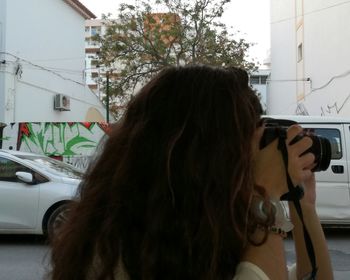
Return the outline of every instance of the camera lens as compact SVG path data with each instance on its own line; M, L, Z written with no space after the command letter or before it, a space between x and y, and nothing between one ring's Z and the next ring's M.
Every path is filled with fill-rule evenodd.
M303 154L310 152L314 154L315 158L314 164L315 162L316 166L311 170L315 172L322 171L328 169L331 159L332 153L330 141L326 138L313 134L313 132L306 128L302 133L298 134L289 144L291 145L302 139L304 137L310 137L312 140L312 146L307 150ZM262 149L268 145L277 138L281 137L281 134L285 138L288 127L296 123L295 121L281 119L265 118L264 121L266 127L260 142L260 149Z
M309 152L314 153L316 166L314 167L312 171L323 171L327 169L329 167L332 153L331 151L331 147L330 143L328 139L323 137L312 135L308 136L312 139L313 143L310 149L309 150L305 152Z

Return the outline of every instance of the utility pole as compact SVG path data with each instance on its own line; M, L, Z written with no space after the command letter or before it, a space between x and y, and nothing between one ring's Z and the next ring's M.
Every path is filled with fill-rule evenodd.
M109 71L107 71L106 74L106 122L109 123L109 101L110 103L109 98Z

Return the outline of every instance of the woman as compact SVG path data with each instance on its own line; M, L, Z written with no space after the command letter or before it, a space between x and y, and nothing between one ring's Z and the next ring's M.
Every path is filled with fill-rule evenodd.
M248 85L248 77L245 71L235 68L227 69L196 65L182 67L172 67L164 70L141 89L130 104L124 117L113 129L98 160L94 163L81 186L80 201L74 205L69 221L53 244L52 253L52 280L76 279L234 279L287 279L287 271L283 248L283 238L271 230L276 220L271 201L276 200L287 190L282 158L275 141L263 149L259 150L259 142L264 128L260 121L261 107L257 97ZM288 146L289 170L294 184L304 183L306 190L303 206L309 219L310 235L320 242L315 250L319 267L319 278L332 276L328 253L322 230L315 211L315 186L312 170L313 154L300 155L311 146L311 141L307 136L295 144ZM291 209L296 236L298 280L311 270L303 242L301 227ZM288 130L288 142L301 131L301 127L293 126ZM264 220L255 205L261 200L267 205Z

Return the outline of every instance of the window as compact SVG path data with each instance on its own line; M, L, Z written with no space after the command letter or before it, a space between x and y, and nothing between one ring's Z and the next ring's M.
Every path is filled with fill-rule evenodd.
M95 66L98 65L99 61L95 59L94 59L92 60L91 61L91 65Z
M94 27L91 27L91 35L93 36L101 33L101 27L96 26L92 26Z
M303 46L301 42L298 46L297 54L298 56L297 58L299 63L303 58Z
M88 27L85 27L85 32L89 32L90 31L90 27L86 26Z
M318 136L320 136L326 138L330 141L331 145L332 154L331 159L341 159L342 157L342 147L341 142L340 131L336 129L326 129L316 128L318 129L313 129L314 133Z
M253 84L260 84L260 76L250 76L250 83Z
M250 84L258 84L265 85L267 82L268 75L253 75L251 76L250 77Z
M41 168L55 174L57 176L63 176L72 178L77 179L81 179L83 175L82 171L69 164L60 161L44 156L39 156L33 155L35 156L27 155L20 155L17 157L24 159Z
M18 179L15 173L19 171L33 173L30 169L18 163L8 159L1 157L0 158L0 181L18 182Z

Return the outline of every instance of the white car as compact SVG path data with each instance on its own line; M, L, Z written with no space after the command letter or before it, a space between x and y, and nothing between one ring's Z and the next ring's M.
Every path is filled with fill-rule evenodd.
M48 234L49 237L53 235L58 227L63 221L68 210L67 204L75 199L78 186L82 178L83 172L66 163L41 155L16 151L8 151L0 149L0 233L13 234Z

